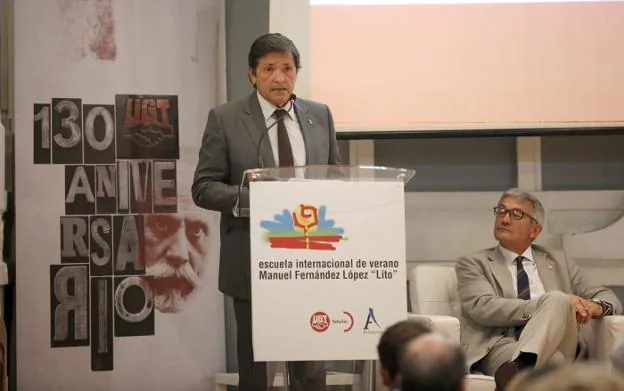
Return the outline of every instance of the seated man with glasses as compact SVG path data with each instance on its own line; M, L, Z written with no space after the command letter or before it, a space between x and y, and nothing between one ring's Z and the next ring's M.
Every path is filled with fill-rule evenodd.
M532 244L541 232L545 213L542 204L535 196L517 189L511 189L503 193L495 209L494 236L498 242L497 246L460 258L455 267L458 283L458 292L461 305L461 342L465 346L469 368L495 377L497 390L502 391L511 379L523 368L539 366L553 359L572 361L586 352L585 331L578 331L592 319L621 313L622 307L613 292L591 281L563 251L554 252Z

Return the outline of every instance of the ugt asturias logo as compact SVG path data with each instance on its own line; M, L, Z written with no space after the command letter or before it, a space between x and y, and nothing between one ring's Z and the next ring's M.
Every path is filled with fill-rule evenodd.
M347 239L343 236L344 229L336 227L334 220L326 219L326 207L323 205L318 208L314 206L302 204L294 210L290 211L286 209L280 214L276 214L273 220L264 220L260 222L260 226L268 231L265 234L265 240L267 240L272 248L306 249L317 250L336 250L334 243Z
M321 311L316 311L310 318L310 327L315 331L320 332L324 332L329 328L330 324L330 318L326 313Z

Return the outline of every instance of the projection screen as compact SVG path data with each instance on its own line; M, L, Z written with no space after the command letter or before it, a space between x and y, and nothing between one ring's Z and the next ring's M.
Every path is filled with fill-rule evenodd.
M624 125L624 1L470 1L452 0L434 1L368 1L310 0L310 90L312 98L326 103L331 107L338 131L416 131L435 130L614 127Z

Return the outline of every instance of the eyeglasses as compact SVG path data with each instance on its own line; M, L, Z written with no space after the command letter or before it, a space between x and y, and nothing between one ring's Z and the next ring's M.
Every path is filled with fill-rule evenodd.
M493 208L494 214L498 217L504 218L508 212L511 218L512 219L517 220L521 220L525 215L533 221L533 222L538 223L538 222L534 217L518 208L507 209L507 208L501 206L497 206Z

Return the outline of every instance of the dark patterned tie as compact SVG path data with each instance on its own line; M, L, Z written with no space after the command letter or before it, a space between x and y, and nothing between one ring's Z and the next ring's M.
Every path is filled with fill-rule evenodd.
M522 264L524 257L519 256L514 260L517 268L517 298L525 300L530 300L530 289L528 277L524 268ZM516 340L518 339L525 325L523 325L516 327L515 334Z
M284 122L284 116L288 113L282 109L277 109L274 113L278 121L277 129L278 151L278 158L280 167L290 167L294 166L294 161L293 154L290 142L286 128Z
M520 256L515 259L517 269L517 297L524 300L530 300L530 289L528 277L523 267L522 262L525 257Z

